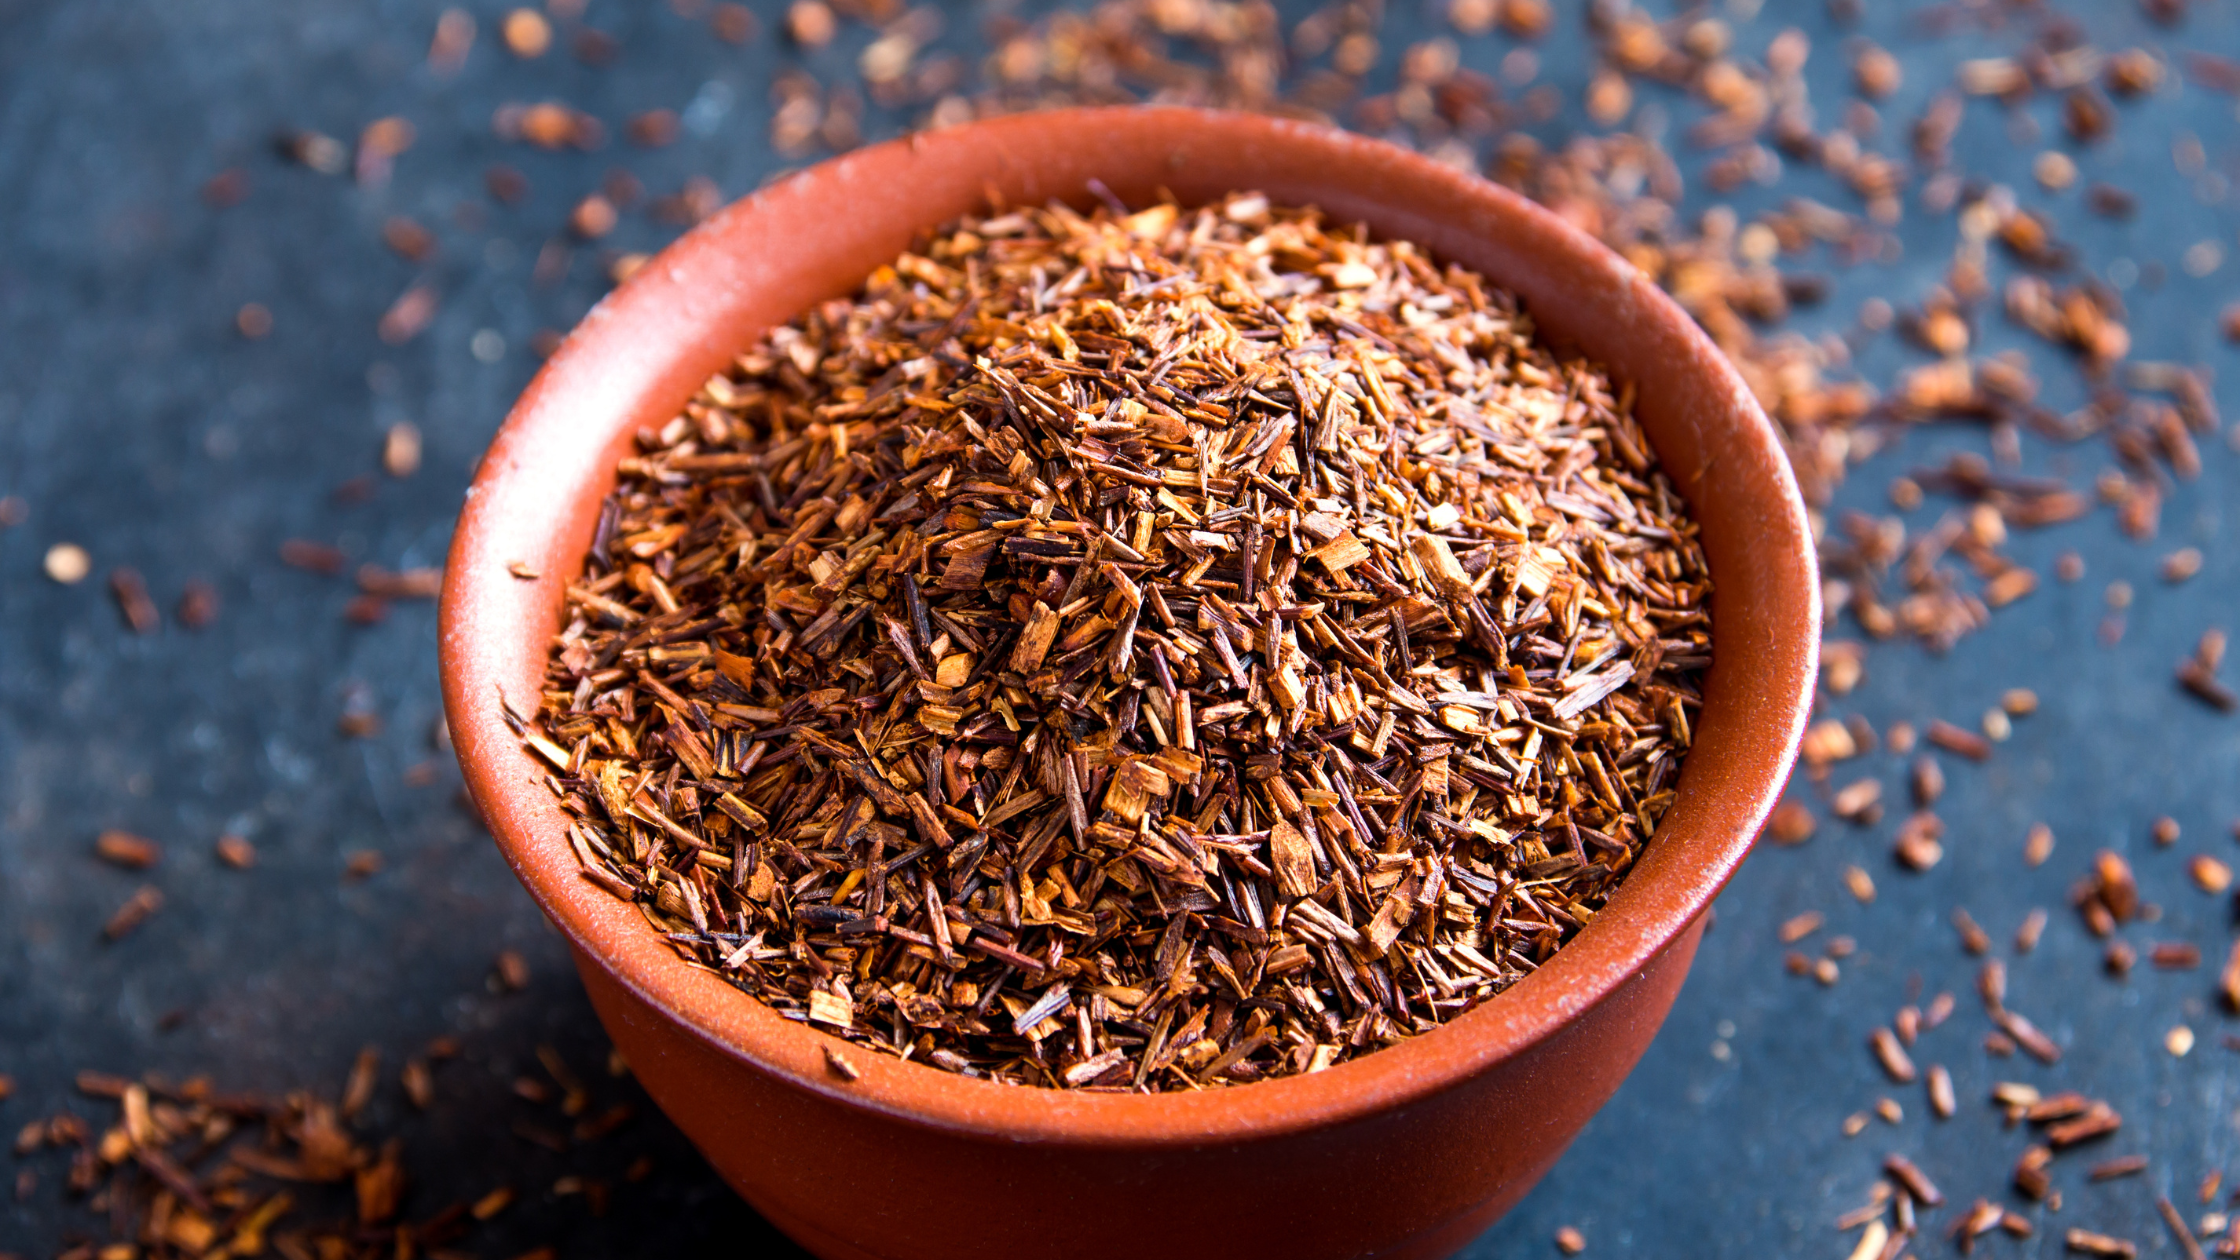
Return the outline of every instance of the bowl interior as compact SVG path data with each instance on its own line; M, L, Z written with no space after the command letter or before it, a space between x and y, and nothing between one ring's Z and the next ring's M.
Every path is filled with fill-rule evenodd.
M1627 262L1513 193L1390 146L1303 123L1178 109L1105 109L1026 115L898 140L829 161L738 202L672 245L588 315L522 396L485 458L460 521L446 575L441 637L446 710L470 786L509 860L562 932L628 987L752 1067L851 1103L988 1133L1139 1142L1187 1141L1330 1122L1439 1088L1540 1039L1621 984L1699 915L1745 855L1784 784L1812 697L1819 620L1817 569L1803 507L1774 431L1731 366L1682 312ZM717 978L682 963L631 908L581 878L541 770L502 723L499 697L532 711L567 580L580 573L602 499L637 429L665 424L697 387L769 327L852 289L927 227L1003 203L1092 202L1092 179L1132 206L1170 195L1188 206L1248 188L1418 243L1518 294L1550 341L1589 355L1638 388L1637 414L1666 472L1697 516L1712 574L1714 658L1696 739L1657 837L1601 914L1537 972L1443 1029L1313 1075L1190 1094L1129 1096L1003 1087L876 1055L857 1055L864 1078L843 1086L824 1072L824 1035L783 1019Z

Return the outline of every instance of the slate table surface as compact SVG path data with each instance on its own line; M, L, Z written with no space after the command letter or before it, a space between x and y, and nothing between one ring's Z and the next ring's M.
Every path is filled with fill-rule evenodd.
M771 76L802 56L773 35L774 5L742 48L662 5L593 0L585 19L619 42L614 65L518 61L497 49L492 5L465 74L439 81L423 65L438 6L425 0L0 3L0 489L29 508L0 538L0 1071L15 1078L0 1129L63 1109L110 1114L71 1088L75 1071L207 1073L224 1088L336 1090L361 1046L384 1054L371 1127L404 1136L416 1214L509 1182L522 1198L471 1241L487 1257L557 1241L561 1256L798 1254L726 1190L629 1081L603 1070L607 1047L562 950L459 797L459 776L439 744L434 606L405 600L371 628L344 619L352 583L282 565L281 542L309 538L390 569L439 564L476 457L535 368L534 334L571 325L607 287L598 249L576 248L557 281L531 277L574 202L621 166L659 195L702 173L741 196L787 165L768 145ZM2240 567L2229 529L2240 458L2214 441L2199 480L2176 487L2153 543L2124 541L2107 513L2016 538L2013 553L2049 580L1945 655L1877 643L1856 693L1822 699L1827 714L1971 724L2009 687L2033 687L2043 704L1983 766L1946 757L1946 859L1927 875L1903 873L1889 857L1894 819L1863 829L1829 821L1801 848L1762 846L1722 897L1687 986L1641 1065L1543 1183L1468 1256L1549 1255L1558 1225L1580 1228L1593 1256L1847 1255L1835 1218L1863 1201L1887 1151L1906 1152L1959 1202L1932 1216L1918 1255L1951 1254L1944 1229L1977 1194L2020 1207L2007 1176L2027 1137L1999 1125L1987 1091L2006 1078L2107 1097L2126 1117L2118 1136L2057 1166L2068 1203L2028 1240L1986 1239L1991 1255L2056 1256L2063 1227L2084 1224L2177 1255L2152 1206L2158 1190L2187 1206L2203 1174L2233 1168L2240 1085L2213 979L2232 939L2230 906L2186 882L2186 855L2238 856L2240 721L2178 696L2171 669L2208 625L2233 626ZM2240 174L2233 98L2190 86L2126 107L2116 137L2084 150L2061 137L2057 98L1969 109L1958 164L2046 209L2092 271L2124 288L2138 358L2189 362L2240 380L2216 323L2240 264L2193 276L2180 263L2197 241L2239 247L2228 184ZM1903 58L1905 85L1883 108L1887 152L1962 58L2012 51L2022 26L1967 21L1950 37L1922 36L1919 5L1875 5L1843 26L1820 3L1729 4L1741 50L1755 57L1783 25L1809 33L1814 106L1833 117L1850 93L1844 41L1867 34ZM2099 847L2128 853L2161 917L2129 937L2198 943L2204 969L2108 978L2066 895ZM1949 260L1955 225L1908 195L1898 258L1850 269L1816 257L1832 292L1791 324L1809 335L1852 332L1863 299L1915 303ZM557 156L499 142L489 124L497 104L549 96L619 125L640 109L678 108L688 125L672 148ZM2058 1066L1994 1057L1949 913L1964 904L2010 962L2011 1000L2064 1047ZM1960 1012L1914 1052L1953 1071L1961 1113L1933 1121L1921 1090L1885 1080L1864 1041L1902 1003L1950 989ZM62 1190L62 1162L38 1155L0 1179L0 1253L54 1255L95 1224ZM387 113L412 119L419 137L385 186L363 187L279 159L274 132L303 126L345 137ZM633 1103L637 1117L611 1139L556 1152L521 1135L556 1128L551 1112L511 1094L548 1045L589 1080L598 1106ZM2161 28L2124 3L2074 8L2102 45L2240 53L2240 13L2219 1ZM1925 425L1854 471L1833 507L1885 512L1889 477L1986 444L1979 426ZM2134 218L2108 221L2029 183L2030 157L2046 147L2141 195ZM1785 972L1775 926L1809 909L1858 943L1833 988ZM1533 131L1551 144L1588 126L1574 110L1593 57L1580 14L1565 5L1539 69L1573 103ZM1665 130L1690 179L1687 216L1714 204L1680 130L1697 106L1647 88L1632 125ZM402 347L377 340L376 321L401 290L424 279L443 293L433 324ZM411 1112L394 1069L441 1034L465 1049L437 1073L438 1107ZM129 633L102 579L119 564L144 573L166 623L155 635ZM1807 169L1731 195L1744 216L1798 194L1858 208L1827 175ZM2082 484L2112 460L2105 447L2028 441L2025 465ZM144 875L97 863L92 838L112 826L160 839L167 856ZM1444 29L1425 6L1390 5L1378 81L1390 83L1395 50ZM402 481L379 471L381 435L400 419L426 434L424 467ZM418 267L380 247L380 225L399 213L433 226L439 252ZM103 943L102 922L144 881L163 890L164 907L126 940ZM1878 382L1924 357L1889 335L1859 339L1860 368ZM41 556L59 540L87 548L95 576L68 588L42 575ZM2049 406L2066 411L2086 396L2074 366L2035 350ZM188 631L173 610L190 578L219 591L216 623ZM498 160L520 167L533 191L518 207L492 203L482 173ZM1905 761L1881 751L1841 767L1834 783L1873 773L1901 798ZM675 232L637 211L603 246L651 250ZM2144 1175L2091 1185L2083 1162L2136 1151L2152 1157ZM2136 588L2119 646L2098 642L2110 580ZM569 1173L615 1184L606 1216L551 1188ZM218 210L197 189L228 166L248 172L247 200ZM2188 543L2207 555L2191 583L2158 580L2159 556ZM1888 1095L1905 1117L1846 1140L1840 1122ZM1514 44L1502 35L1462 40L1464 64L1491 72ZM2010 937L2033 906L2053 915L2039 950L2017 958ZM231 831L258 846L253 870L222 867L211 843ZM824 77L847 73L863 29L806 60ZM976 13L956 7L942 46L984 52ZM2059 837L2051 862L2024 867L2023 834L2042 819ZM524 992L493 984L493 958L512 948L530 965ZM2206 146L2207 171L2180 175L2171 144L2188 131ZM272 334L244 340L233 314L251 300L271 310ZM1987 350L2030 345L1996 313L1979 323ZM1840 878L1855 863L1880 891L1862 906ZM2085 558L2082 582L2050 581L2060 551ZM378 716L372 737L339 733L345 711ZM2177 1023L2200 1034L2186 1058L2162 1048ZM2167 851L2147 838L2162 813L2184 829ZM1933 496L1907 522L1923 529L1954 505ZM379 854L378 873L345 878L357 853ZM873 110L874 138L907 121Z

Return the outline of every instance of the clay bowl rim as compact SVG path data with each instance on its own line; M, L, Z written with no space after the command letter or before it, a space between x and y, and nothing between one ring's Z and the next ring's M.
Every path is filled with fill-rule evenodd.
M1113 107L1017 115L882 143L826 162L735 202L677 240L597 305L544 365L515 404L478 468L450 551L441 606L441 667L446 713L468 784L517 877L578 952L675 1024L747 1066L836 1103L923 1126L991 1138L1131 1148L1264 1138L1344 1122L1427 1099L1551 1038L1646 967L1703 912L1748 852L1785 783L1812 699L1820 616L1817 566L1805 509L1775 432L1736 371L1678 305L1609 249L1517 193L1381 142L1308 123L1184 107ZM498 695L541 671L564 580L580 569L580 551L527 582L506 571L535 540L505 539L505 512L539 495L523 484L553 443L576 453L587 440L609 451L621 426L591 434L568 426L557 396L572 374L641 340L634 325L674 323L681 303L703 327L716 318L680 286L698 258L750 247L757 216L816 192L822 173L904 165L959 145L994 145L1054 125L1084 144L1103 131L1178 128L1237 144L1308 146L1328 160L1332 186L1370 166L1433 182L1571 257L1568 265L1633 286L1652 319L1677 336L1739 457L1781 502L1758 505L1767 558L1803 587L1807 636L1768 687L1727 705L1732 721L1782 722L1781 754L1752 753L1760 763L1714 796L1688 790L1704 751L1721 729L1706 721L1678 784L1680 796L1659 827L1664 859L1624 880L1601 913L1535 973L1444 1027L1314 1074L1201 1091L1130 1096L1000 1085L864 1049L795 1022L678 957L633 907L581 877L543 769L503 724ZM851 1083L835 1076L824 1056L838 1047L861 1075ZM1607 346L1635 332L1580 338Z

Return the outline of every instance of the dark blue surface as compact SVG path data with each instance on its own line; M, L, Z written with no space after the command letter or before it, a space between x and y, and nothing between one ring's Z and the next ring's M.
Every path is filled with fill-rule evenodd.
M606 1045L552 935L457 799L458 777L431 737L438 713L433 605L402 602L370 629L344 620L351 583L282 566L279 543L309 537L389 568L439 563L471 465L534 366L533 334L570 325L605 288L603 254L656 247L676 231L639 210L547 284L531 268L576 201L622 167L660 196L705 173L736 197L787 165L768 145L771 77L798 58L761 2L756 38L734 47L665 6L594 0L585 18L620 44L612 67L506 56L489 7L465 73L443 82L423 66L438 4L0 3L0 489L27 502L29 519L0 533L0 1071L16 1077L0 1131L66 1106L107 1119L69 1087L75 1070L210 1072L224 1088L335 1090L361 1045L386 1054L374 1127L406 1136L414 1217L511 1181L523 1201L470 1240L492 1257L555 1240L564 1254L787 1254L627 1084L601 1071ZM2058 1255L2061 1229L2084 1224L2175 1255L2151 1202L2163 1190L2197 1216L2193 1186L2233 1158L2240 1096L2213 979L2232 937L2230 906L2186 881L2187 855L2240 859L2240 722L2178 695L2170 673L2209 624L2239 630L2240 567L2227 528L2240 462L2219 438L2198 481L2175 489L2154 542L2123 541L2109 513L2017 538L2010 551L2047 580L1945 656L1877 644L1863 685L1828 713L1973 725L2006 687L2033 687L2043 703L1981 767L1946 755L1945 861L1917 876L1889 858L1905 763L1883 751L1837 768L1834 783L1882 776L1893 817L1870 829L1829 822L1803 848L1758 853L1723 897L1688 986L1642 1065L1540 1189L1468 1254L1548 1255L1557 1225L1577 1225L1594 1255L1848 1255L1834 1219L1863 1201L1887 1150L1908 1152L1958 1203L1930 1216L1917 1255L1950 1254L1943 1230L1980 1193L2002 1202L2025 1134L2003 1129L1986 1097L1998 1078L2089 1091L2123 1111L2121 1134L2055 1165L2068 1205L2029 1241L1985 1239L1990 1255ZM2233 98L2192 84L2122 107L2114 137L2083 149L2061 136L2057 96L1971 104L1955 148L1965 172L2014 187L2102 277L2125 277L2136 357L2240 371L2215 327L2240 263L2192 278L2179 258L2202 239L2240 250L2226 182L2240 177ZM1869 34L1905 61L1876 148L1904 155L1906 127L1964 58L2014 52L2036 27L2022 9L1933 40L1911 4L1838 27L1820 4L1726 4L1747 57L1790 22L1810 33L1812 104L1833 120L1851 92L1845 40ZM2200 971L2107 977L2066 896L2098 847L2128 852L2162 921L2128 929L2131 941L2192 940L2209 960ZM1915 305L1949 263L1955 223L1921 208L1914 185L1891 264L1784 261L1833 278L1831 298L1789 325L1810 335L1847 330L1865 297ZM567 1123L508 1091L551 1044L609 1101L637 1101L640 1118L608 1140L553 1154L513 1130ZM1974 970L1947 918L1964 905L2010 964L2010 1001L2063 1045L2058 1067L1986 1055ZM419 134L387 185L370 189L279 160L273 133L311 127L348 139L379 115L407 116ZM1870 1028L1943 989L1959 1012L1913 1052L1955 1074L1959 1116L1932 1120L1921 1086L1891 1086L1864 1047ZM2153 27L2128 5L2077 6L2098 43L2240 53L2240 13L2202 2L2178 29ZM40 1155L28 1197L0 1202L0 1249L46 1256L95 1222L61 1195L62 1161ZM545 153L492 137L496 106L555 97L603 119L612 138L598 153ZM1837 505L1882 513L1889 476L1985 446L1983 430L1960 422L1919 429L1854 472ZM1785 973L1775 926L1807 909L1859 943L1832 989ZM1715 202L1681 133L1701 104L1642 85L1632 125L1667 131L1689 179L1688 218ZM2074 365L2005 322L1992 301L1979 321L1980 346L2029 348L2056 412L2087 396ZM1574 102L1593 61L1581 16L1567 12L1541 47L1541 78ZM411 1115L393 1071L441 1033L460 1037L465 1057L438 1070L439 1108ZM148 638L128 633L101 579L116 564L145 573L167 624ZM383 309L417 279L444 295L429 329L399 348L373 335ZM1733 194L1743 218L1797 195L1859 208L1827 174L1793 165L1780 183ZM2098 441L2062 448L2028 437L2024 464L2083 486L2114 458ZM96 863L91 839L109 826L157 837L169 852L146 876ZM426 432L424 468L402 482L379 471L381 433L401 418ZM163 888L167 906L129 939L102 944L100 924L143 881ZM681 142L649 153L620 139L628 115L657 106L686 112ZM378 243L389 215L411 214L439 237L434 260L413 266ZM62 539L90 549L96 577L65 589L41 575L41 555ZM1386 15L1381 83L1404 46L1442 28L1409 3ZM208 630L182 629L173 608L192 577L215 583L224 609ZM1878 383L1925 357L1889 333L1863 343L1859 365ZM2048 195L2030 181L2030 159L2048 146L2076 154L2079 188ZM2080 188L2101 179L2141 194L2128 222L2087 215ZM846 76L869 32L855 25L806 61L823 77ZM2096 643L2109 580L2137 590L2120 646ZM566 1172L616 1183L608 1216L548 1189ZM249 172L247 201L215 210L197 196L204 179L233 165ZM2200 577L2172 587L2155 576L2161 554L2191 543L2208 556ZM2145 1176L2087 1185L2088 1163L2134 1150L2153 1157ZM522 206L493 204L482 172L502 160L531 182ZM1889 1094L1906 1117L1845 1140L1840 1121ZM529 958L529 990L500 993L487 978L501 948ZM1513 42L1501 35L1462 39L1463 64L1493 74ZM210 846L227 829L258 844L254 870L225 870ZM939 45L982 56L979 18L957 7ZM2038 951L2012 958L2011 935L2032 906L2053 915ZM2205 142L2208 174L2181 178L2170 153L2181 131ZM2051 862L2024 867L2023 832L2044 819L2059 837ZM250 300L271 308L273 334L245 342L231 319ZM1842 888L1845 865L1870 871L1880 895L1861 907ZM349 740L335 723L356 708L380 715L379 735ZM2051 581L2053 556L2071 548L2087 560L2082 582ZM1570 106L1535 131L1556 144L1583 122ZM380 872L346 881L347 854L380 852ZM2180 1021L2200 1040L2183 1060L2161 1047ZM2147 834L2165 812L2185 834L2164 851ZM1935 497L1907 519L1919 531L1954 505ZM907 117L871 109L866 133L890 135ZM469 346L487 328L505 347L487 364ZM337 487L369 476L370 499L340 502ZM435 760L434 784L408 787L406 769ZM651 1178L622 1180L641 1151L655 1157Z

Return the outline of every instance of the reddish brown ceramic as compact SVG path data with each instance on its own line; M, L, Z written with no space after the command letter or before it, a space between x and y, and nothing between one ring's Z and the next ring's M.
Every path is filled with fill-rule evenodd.
M442 669L449 723L473 794L522 881L571 942L596 1010L651 1095L756 1209L820 1256L858 1258L1140 1257L1198 1250L1242 1257L1441 1256L1463 1245L1531 1187L1632 1067L1660 1025L1693 958L1707 904L1743 859L1785 780L1808 706L1816 659L1819 587L1806 517L1774 432L1735 372L1684 314L1631 265L1515 194L1388 145L1293 121L1172 109L1115 109L1020 116L898 140L829 161L733 205L664 251L584 320L520 399L483 462L454 537L442 608ZM541 773L500 720L500 693L531 709L567 579L579 570L615 463L639 426L657 426L766 327L849 291L926 227L1004 201L1089 203L1092 179L1133 205L1169 191L1187 205L1248 188L1426 245L1520 294L1544 331L1639 385L1639 420L1699 520L1714 582L1715 664L1676 802L1643 858L1600 915L1538 972L1444 1029L1311 1076L1194 1093L1131 1097L1000 1086L854 1049L862 1079L845 1083L826 1067L826 1036L786 1020L670 952L634 910L581 879ZM543 577L511 577L519 561Z

